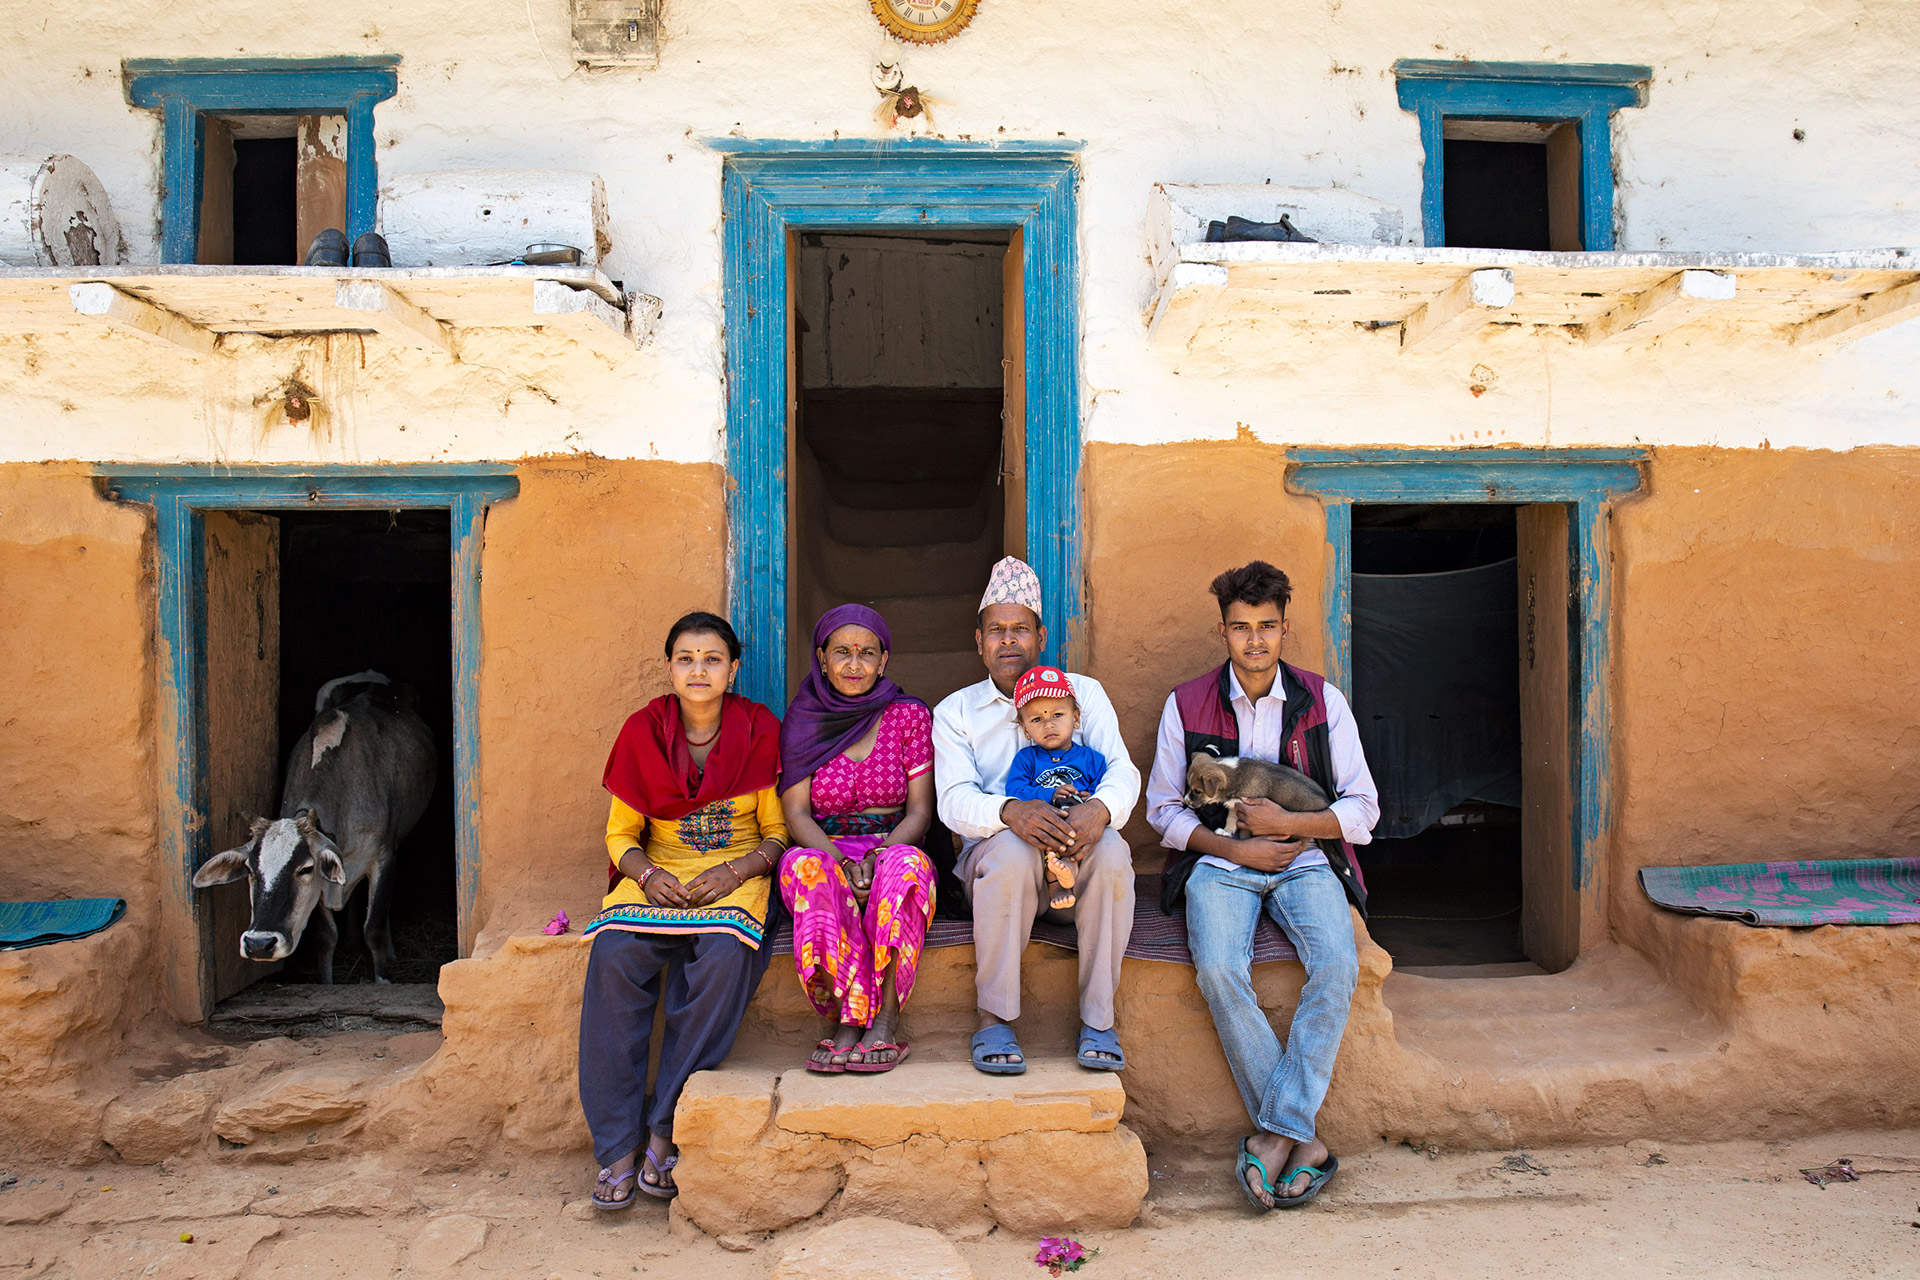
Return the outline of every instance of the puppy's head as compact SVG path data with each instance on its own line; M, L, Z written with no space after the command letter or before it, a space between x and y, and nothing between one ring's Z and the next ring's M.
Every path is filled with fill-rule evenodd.
M1227 796L1233 772L1217 757L1207 751L1194 753L1190 761L1187 777L1186 803L1191 809L1224 803Z

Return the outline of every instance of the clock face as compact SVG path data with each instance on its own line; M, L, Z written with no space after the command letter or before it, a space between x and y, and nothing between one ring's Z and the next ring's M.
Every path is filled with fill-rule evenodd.
M920 43L938 43L958 34L970 22L979 0L869 0L875 15L891 34L904 41Z

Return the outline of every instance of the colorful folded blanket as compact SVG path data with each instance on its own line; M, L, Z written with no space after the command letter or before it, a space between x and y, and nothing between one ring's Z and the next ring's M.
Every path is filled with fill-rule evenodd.
M1815 861L1642 868L1639 873L1642 887L1654 903L1677 911L1729 917L1755 926L1808 927L1831 924L1880 925L1920 923L1920 858Z
M1168 916L1159 908L1159 876L1155 874L1136 875L1136 899L1134 923L1125 955L1129 958L1191 965L1184 916ZM1270 918L1262 915L1257 923L1253 943L1252 963L1257 964L1298 959L1290 943ZM971 921L936 918L931 923L923 946L928 949L973 944ZM1070 951L1078 950L1074 927L1042 918L1033 925L1030 940ZM783 918L774 936L771 955L791 955L791 924Z
M121 917L126 907L125 900L117 898L88 898L29 902L0 902L0 949L18 949L84 937L104 930Z

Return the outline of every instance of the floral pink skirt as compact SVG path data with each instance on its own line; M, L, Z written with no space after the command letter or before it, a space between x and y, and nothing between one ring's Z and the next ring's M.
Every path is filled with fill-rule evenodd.
M911 991L933 906L936 871L928 856L909 845L883 846L885 835L832 836L833 853L795 846L781 859L779 888L793 920L793 955L797 972L811 1005L823 1017L858 1026L869 1026L879 1006L887 966L894 965L897 996L903 1006ZM877 848L876 867L864 911L855 896L846 869Z

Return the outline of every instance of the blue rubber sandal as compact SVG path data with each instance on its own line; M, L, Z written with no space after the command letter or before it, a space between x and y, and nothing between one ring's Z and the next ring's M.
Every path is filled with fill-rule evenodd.
M1276 1208L1279 1199L1263 1162L1248 1149L1248 1140L1244 1138L1240 1141L1235 1172L1235 1180L1245 1198L1257 1210L1264 1212ZM1255 1195L1253 1189L1246 1179L1245 1174L1250 1167L1259 1170L1262 1186L1270 1196L1275 1196L1276 1203L1272 1205L1264 1203Z
M971 1039L972 1064L983 1073L998 1075L1020 1075L1027 1070L1023 1055L1011 1026L996 1024L976 1032ZM995 1063L985 1061L988 1056L1019 1055L1022 1060L1014 1063L1003 1062Z
M1325 1164L1319 1167L1300 1165L1291 1170L1280 1185L1290 1185L1295 1178L1304 1172L1311 1179L1306 1189L1297 1196L1283 1196L1276 1187L1269 1186L1269 1192L1276 1198L1275 1209L1299 1208L1316 1197L1324 1186L1338 1170L1339 1163L1337 1157L1330 1154Z
M1119 1071L1126 1067L1125 1055L1116 1032L1113 1028L1097 1030L1082 1024L1076 1050L1077 1060L1083 1068L1104 1071ZM1119 1061L1107 1060L1091 1056L1095 1053L1106 1053L1114 1055Z

